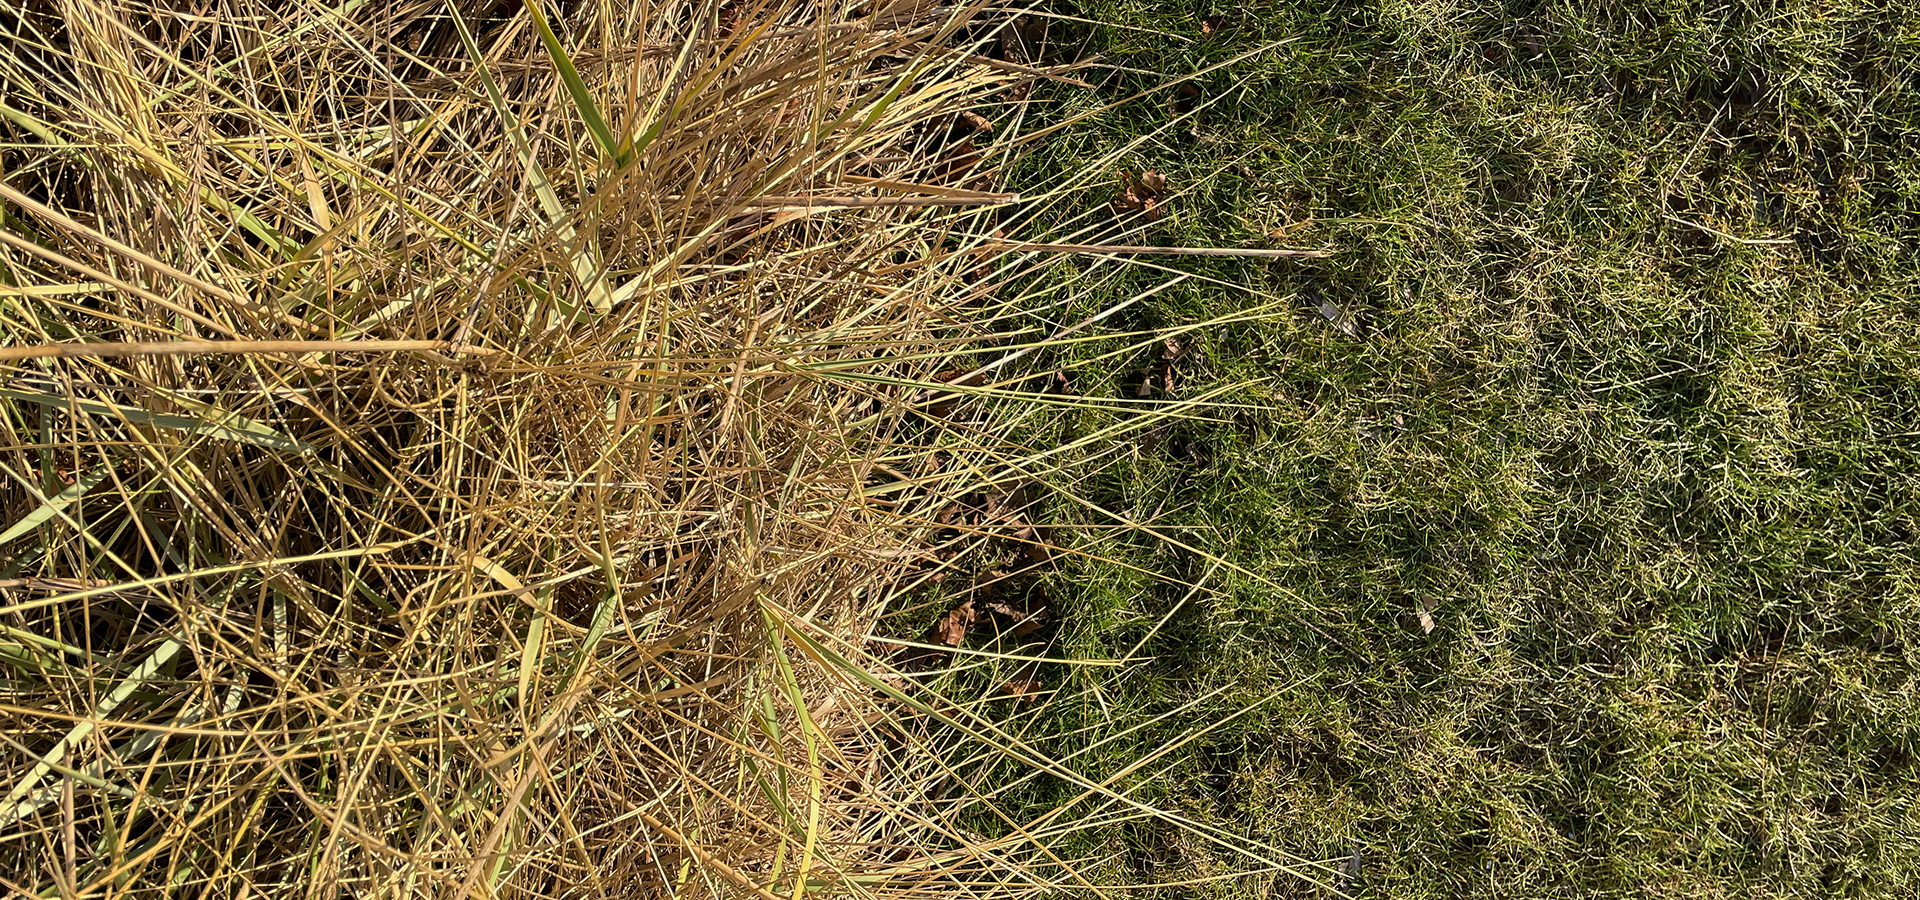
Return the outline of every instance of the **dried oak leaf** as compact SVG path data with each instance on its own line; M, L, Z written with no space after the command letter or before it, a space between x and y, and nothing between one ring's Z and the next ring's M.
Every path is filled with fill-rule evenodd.
M1037 528L1029 525L1016 532L1013 538L1022 545L1022 554L1029 564L1037 566L1047 564L1053 561L1053 541L1051 530L1046 528Z
M965 395L930 388L915 392L913 403L920 407L923 414L935 417L947 416ZM953 368L934 374L931 382L962 387L977 387L985 382L986 373L977 371L969 375L966 369Z
M978 614L974 607L972 600L967 600L950 611L935 624L933 636L936 642L951 647L958 647L964 642L968 629L978 620Z
M1036 502L1036 491L1032 482L1023 482L1001 491L995 492L988 497L988 517L994 522L1018 525L1024 523L1026 511Z
M970 171L984 156L976 147L973 137L969 135L946 146L943 151L941 160L930 176L929 181L935 184L947 184L963 180L978 180L978 175Z

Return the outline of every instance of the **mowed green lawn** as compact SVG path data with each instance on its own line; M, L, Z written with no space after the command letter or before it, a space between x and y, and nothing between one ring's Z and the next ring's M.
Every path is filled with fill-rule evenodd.
M1110 222L1121 171L1165 173L1164 215L1124 243L1332 249L1328 260L1157 259L1128 269L1081 259L1028 298L1044 319L1064 326L1159 287L1084 333L1176 328L1270 305L1269 310L1101 360L1129 338L1058 348L1042 365L1068 365L1074 392L1111 397L1215 398L1242 407L1073 450L1096 468L1064 488L1096 507L1153 525L1160 537L1123 529L1087 506L1056 498L1050 517L1087 526L1069 540L1081 552L1034 585L1062 612L1054 653L1085 658L1151 657L1119 670L1079 667L1047 684L1059 693L1019 720L1035 742L1077 763L1104 778L1181 739L1191 741L1120 781L1141 797L1327 868L1205 881L1259 863L1165 825L1113 823L1072 845L1107 883L1196 879L1163 897L1780 897L1904 897L1920 879L1920 695L1915 655L1920 609L1920 8L1902 3L1186 3L1096 1L1059 12L1146 29L1054 25L1052 59L1102 55L1091 88L1043 88L1042 122L1280 43L1158 95L1089 118L1039 144L1012 179L1033 192L1118 150L1100 185L1055 202L1056 240L1088 239L1065 222ZM1033 438L1067 445L1115 420L1090 412ZM1079 790L1041 784L1008 803L1057 804Z

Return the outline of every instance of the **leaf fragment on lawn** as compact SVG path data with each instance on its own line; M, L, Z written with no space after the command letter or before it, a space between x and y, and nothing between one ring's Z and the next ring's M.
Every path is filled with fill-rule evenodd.
M1339 870L1340 876L1339 895L1347 900L1353 899L1360 875L1363 857L1363 848L1359 842L1355 841L1350 855L1342 864Z
M1328 300L1322 300L1318 307L1320 314L1333 324L1336 329L1350 337L1359 337L1359 330L1350 313L1341 307Z
M972 600L967 600L950 611L937 622L934 629L934 637L937 642L952 647L959 647L964 641L968 630L979 617Z
M1037 700L1044 687L1038 679L1038 663L1029 662L1007 682L1000 686L999 692L1029 702Z
M1047 621L1049 612L1044 603L1035 603L1025 600L994 600L987 604L988 611L1011 620L1013 633L1017 636L1024 637L1040 629Z
M1116 212L1137 212L1156 216L1164 211L1163 199L1167 189L1167 179L1160 171L1154 169L1137 176L1125 172L1121 173L1122 193L1112 202Z

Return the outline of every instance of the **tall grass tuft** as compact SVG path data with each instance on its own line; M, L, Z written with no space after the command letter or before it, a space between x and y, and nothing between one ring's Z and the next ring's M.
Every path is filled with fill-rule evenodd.
M989 838L957 823L996 820L993 789L966 783L959 767L1001 757L1074 781L966 701L948 701L895 671L872 632L888 601L934 561L935 511L956 495L1032 472L986 465L1017 413L957 424L927 414L953 365L975 366L985 306L980 253L951 252L1002 197L986 177L1004 148L970 123L1041 73L981 54L1007 16L981 5L566 2L275 3L241 0L168 7L112 0L6 3L0 19L0 362L0 591L0 884L24 896L865 896L1029 894L1078 876L1047 847L1078 818L1008 822ZM1039 395L963 389L1019 410ZM1085 785L1105 808L1137 811L1105 785Z

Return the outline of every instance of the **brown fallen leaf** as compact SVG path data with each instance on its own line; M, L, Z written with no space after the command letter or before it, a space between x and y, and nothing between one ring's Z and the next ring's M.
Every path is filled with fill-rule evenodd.
M1360 877L1364 855L1362 845L1356 840L1352 846L1351 853L1339 868L1340 877L1339 896L1347 900L1352 900L1355 896L1354 890Z
M1175 116L1182 116L1192 113L1197 107L1203 93L1199 87L1191 82L1183 83L1170 94L1167 101L1170 112Z
M951 647L958 647L964 642L968 629L978 620L978 614L974 607L972 600L966 600L949 612L936 623L933 636L936 642Z
M935 164L927 180L932 184L958 186L959 182L976 182L981 180L986 173L974 173L970 171L983 157L983 153L978 149L972 136L968 135L943 147L941 162Z
M1163 387L1168 395L1173 395L1175 388L1175 371L1176 365L1185 353L1185 345L1175 337L1168 337L1163 340L1162 356L1160 361L1149 366L1142 376L1142 380L1136 389L1136 397L1149 398L1156 383Z
M1013 633L1017 636L1023 637L1037 631L1045 625L1049 617L1049 611L1045 603L1036 603L1025 600L1008 600L1002 599L991 601L987 604L988 611L1011 620Z
M1167 178L1157 170L1149 170L1137 177L1125 172L1121 173L1122 193L1111 203L1117 212L1132 212L1145 213L1151 216L1164 212L1163 200L1167 187Z
M1023 539L1023 556L1029 564L1037 566L1045 565L1053 561L1052 543L1047 533L1043 531L1035 531L1033 536Z
M1416 602L1416 611L1423 633L1431 634L1436 626L1432 613L1437 607L1437 601L1429 596L1421 596Z
M925 415L937 417L948 415L965 395L930 388L915 392L913 402ZM969 376L965 369L954 368L937 373L931 377L931 382L962 387L977 387L985 382L985 373L976 372Z
M1174 119L1185 119L1185 134L1195 141L1204 141L1200 126L1202 117L1198 114L1204 94L1199 86L1190 82L1180 85L1167 99L1169 112Z
M1016 697L1026 702L1033 702L1037 700L1044 687L1038 679L1038 663L1029 662L1007 682L1000 686L999 693Z
M1018 524L1024 521L1025 512L1036 502L1037 494L1035 483L1030 481L1016 484L1004 490L992 493L988 499L988 516L993 521L1014 524Z

